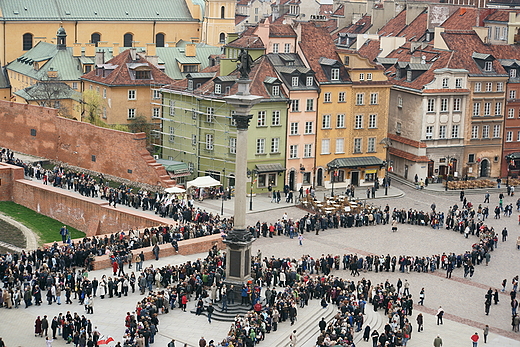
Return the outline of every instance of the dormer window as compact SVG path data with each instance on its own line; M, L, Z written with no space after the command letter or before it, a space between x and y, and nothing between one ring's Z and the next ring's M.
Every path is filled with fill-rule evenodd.
M292 81L291 85L294 87L297 87L299 83L299 78L297 77L292 77Z
M447 78L443 78L442 81L442 88L448 88L449 79Z
M188 90L193 90L193 81L194 80L190 79L188 81Z
M217 94L221 94L221 84L215 84L214 89L214 93Z
M339 68L332 68L331 71L331 80L335 81L339 80Z
M306 81L306 86L313 86L313 77L311 76L307 76Z
M407 78L406 76L407 81L412 81L412 72L413 71L409 70L407 72Z
M517 74L517 70L515 69L511 69L509 72L510 79L511 78L516 78Z
M488 71L493 71L492 65L492 61L487 61L485 62L485 66L484 70L490 72Z
M143 70L137 70L135 73L135 79L151 79L151 71Z
M279 96L280 92L280 87L277 85L273 85L272 88L272 95L275 96Z

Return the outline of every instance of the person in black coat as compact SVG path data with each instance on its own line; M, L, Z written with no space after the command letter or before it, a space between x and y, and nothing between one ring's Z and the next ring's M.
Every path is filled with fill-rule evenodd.
M370 330L371 330L369 325L367 325L364 330L363 338L363 342L364 341L368 342L370 337Z

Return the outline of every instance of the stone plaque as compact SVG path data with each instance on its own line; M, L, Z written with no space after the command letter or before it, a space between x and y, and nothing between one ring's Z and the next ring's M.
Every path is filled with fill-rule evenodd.
M229 250L229 265L228 263L229 269L229 275L233 277L240 277L241 259L241 251Z

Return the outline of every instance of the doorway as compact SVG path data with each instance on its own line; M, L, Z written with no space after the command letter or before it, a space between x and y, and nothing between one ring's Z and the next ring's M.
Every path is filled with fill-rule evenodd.
M404 178L407 179L408 179L409 167L408 165L405 165L404 170Z
M351 171L351 184L355 186L359 186L359 171Z
M291 170L289 174L289 189L294 191L295 189L295 171L293 170Z
M480 164L480 177L488 177L489 175L489 162L487 159L483 159Z
M317 172L317 180L316 185L319 186L323 186L323 169L321 168L319 168Z
M428 163L428 177L432 177L434 174L434 161L432 160L431 159Z

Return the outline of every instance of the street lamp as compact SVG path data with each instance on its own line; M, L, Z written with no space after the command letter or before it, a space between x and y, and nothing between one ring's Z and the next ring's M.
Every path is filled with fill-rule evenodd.
M387 137L386 137L381 140L380 144L382 144L386 151L385 156L386 159L385 164L385 189L384 196L388 195L388 178L389 158L389 153L388 149L392 144L391 140Z
M451 156L449 155L445 157L447 163L447 167L446 180L445 191L449 190L448 189L448 183L450 172L451 162L454 158L454 156Z
M333 163L335 164L331 164L330 167L332 169L332 173L331 174L329 173L331 175L332 189L331 193L331 197L334 197L334 183L336 171L338 168L339 167L337 163Z
M254 177L257 173L257 171L256 169L250 170L248 168L247 172L247 176L251 178L250 193L250 211L254 210L253 209L253 193Z
M223 168L223 182L222 186L221 203L221 218L223 215L224 204L225 194L225 182L226 178L225 173L225 168Z

